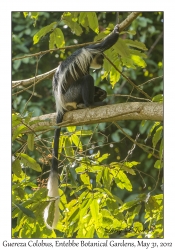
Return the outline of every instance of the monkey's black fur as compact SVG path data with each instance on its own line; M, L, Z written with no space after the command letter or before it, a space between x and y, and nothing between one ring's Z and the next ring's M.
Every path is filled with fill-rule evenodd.
M98 87L95 87L93 77L89 73L89 68L98 69L102 67L103 63L103 52L113 46L117 42L119 35L119 28L117 24L113 31L104 39L99 43L90 45L80 49L76 51L58 66L53 78L53 92L55 97L57 113L56 123L58 124L62 122L63 116L67 109L68 109L69 103L76 103L77 107L94 107L106 104L102 102L106 97L106 92ZM58 149L60 133L60 128L55 129L54 142L54 146L52 162L51 171L48 182L48 196L53 197L58 197L58 173L61 171L58 171ZM49 228L55 228L58 221L59 214L58 207L58 202L55 202L55 210L54 221L49 226L47 220L49 211L50 203L45 210L45 222Z

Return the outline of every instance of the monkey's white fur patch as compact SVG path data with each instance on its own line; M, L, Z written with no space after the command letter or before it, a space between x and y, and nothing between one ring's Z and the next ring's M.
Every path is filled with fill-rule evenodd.
M77 56L75 58L70 64L69 62L69 68L62 69L62 71L60 71L60 64L58 67L55 73L57 80L58 83L57 90L54 91L54 95L56 104L56 111L62 113L63 113L64 108L66 111L66 106L64 98L64 96L62 93L62 87L64 90L64 84L66 84L66 73L68 70L75 81L79 78L79 75L77 71L76 72L75 64L80 69L83 74L84 75L88 74L89 67L91 67L97 69L101 67L101 66L95 64L96 60L96 58L93 59L94 55L101 53L97 50L86 48L88 49L82 48L82 52Z
M58 208L59 200L58 184L58 180L57 173L53 172L51 172L47 185L48 192L48 196L55 199L53 200L55 201L51 201L47 207L45 208L44 213L44 220L46 225L49 229L53 229L56 228L57 224L59 220L59 206ZM55 204L54 214L54 218L52 224L53 225L49 225L47 221L49 214L49 210L51 203L52 202L56 203Z

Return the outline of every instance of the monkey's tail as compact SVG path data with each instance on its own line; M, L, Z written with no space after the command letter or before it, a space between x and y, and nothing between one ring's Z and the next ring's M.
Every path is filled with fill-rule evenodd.
M49 202L48 206L45 208L44 213L44 220L46 224L46 226L50 229L55 229L59 219L59 206L58 208L59 201L58 182L58 152L59 146L58 148L59 143L60 131L62 129L58 128L55 130L54 141L54 147L53 152L51 169L47 185L48 192L48 196L53 200ZM58 123L62 122L63 116L63 114L59 112L58 112L56 121L58 125ZM54 212L54 215L51 214Z

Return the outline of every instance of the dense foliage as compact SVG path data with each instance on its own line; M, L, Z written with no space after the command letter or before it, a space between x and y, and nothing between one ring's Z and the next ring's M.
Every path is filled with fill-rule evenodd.
M125 121L84 126L80 127L68 127L62 130L60 142L60 158L63 169L60 179L59 191L60 195L60 220L56 230L50 230L46 228L43 219L43 210L48 204L46 184L49 170L52 151L53 127L49 127L41 133L33 131L31 117L55 112L55 105L52 93L51 78L28 86L20 86L13 89L12 96L13 104L12 125L13 131L12 200L12 235L16 238L53 238L57 237L72 238L163 238L163 170L163 155L162 122L153 121ZM12 80L24 80L54 69L63 60L82 44L101 39L111 32L118 19L120 24L130 13L102 12L75 12L71 13L51 12L12 12L12 49L13 57L19 60L13 60L12 69ZM108 104L137 101L149 101L162 102L163 82L163 67L162 63L163 55L163 12L144 12L133 21L126 30L121 32L119 41L110 49L104 53L116 67L111 65L108 60L105 60L103 69L91 73L95 80L95 84L106 90L108 94ZM132 87L125 78L121 75L121 71L147 94L148 98ZM51 214L49 220L53 219ZM30 133L25 132L30 129Z

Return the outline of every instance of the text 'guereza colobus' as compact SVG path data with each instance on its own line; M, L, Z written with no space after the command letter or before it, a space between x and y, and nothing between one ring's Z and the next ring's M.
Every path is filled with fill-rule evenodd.
M75 51L75 52L59 65L53 77L53 91L55 99L56 105L56 110L57 114L56 121L57 124L61 123L65 112L73 108L71 103L77 104L77 108L91 107L100 106L106 103L102 102L106 97L106 92L98 87L95 87L93 77L89 73L89 68L98 69L102 67L104 58L102 53L106 50L113 46L117 41L119 37L119 27L120 26L116 25L111 33L99 43L87 46L79 49ZM58 149L60 133L60 128L55 129L54 142L54 146L53 153L51 170L48 181L47 185L48 191L48 196L55 199L49 203L44 212L44 219L47 227L51 229L55 228L58 222L59 218L59 211L58 204L59 200L58 185ZM50 211L49 210L52 202L54 202L54 218L52 222L50 222Z

